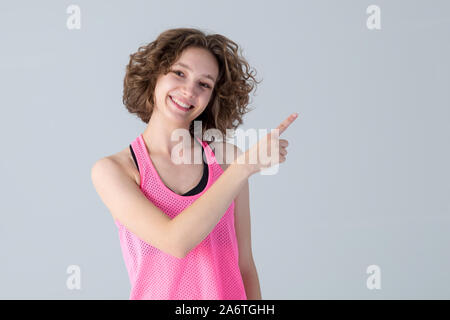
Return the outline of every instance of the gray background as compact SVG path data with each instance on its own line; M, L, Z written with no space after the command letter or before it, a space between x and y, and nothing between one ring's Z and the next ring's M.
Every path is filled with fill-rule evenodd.
M247 59L263 80L252 99L253 111L245 116L243 128L273 128L294 111L301 115L283 135L290 142L288 159L274 176L255 175L250 178L252 233L254 255L264 299L450 299L449 251L450 203L449 137L450 103L450 3L446 1L231 1L1 1L0 6L0 83L2 102L0 122L2 153L1 162L0 299L128 299L130 287L119 244L117 229L108 211L96 193L90 179L90 169L96 160L122 150L144 130L146 125L126 110L121 101L125 67L131 54L140 46L154 40L165 29L177 27L197 27L207 32L220 33L239 43ZM81 7L81 30L69 30L66 26L67 8L72 3ZM368 30L366 9L371 3L381 7L381 30ZM373 263L381 268L381 290L368 290L366 268ZM68 265L78 265L81 269L81 290L69 290L66 286Z

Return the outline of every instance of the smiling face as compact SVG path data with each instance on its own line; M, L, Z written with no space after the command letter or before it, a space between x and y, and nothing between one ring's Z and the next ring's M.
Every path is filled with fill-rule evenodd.
M184 50L178 60L173 63L168 74L164 75L160 75L157 81L154 94L155 100L155 105L154 112L160 112L167 118L180 122L186 127L203 112L209 102L213 92L214 86L218 76L218 64L215 57L206 49L194 47L191 47Z

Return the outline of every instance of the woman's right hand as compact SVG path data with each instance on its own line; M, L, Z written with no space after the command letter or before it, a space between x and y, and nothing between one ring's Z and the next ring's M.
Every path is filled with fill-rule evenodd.
M250 175L258 172L264 169L285 161L286 160L288 141L285 139L279 139L279 137L295 120L298 116L298 113L293 113L287 118L275 129L270 132L244 153L243 153L234 161L238 164L249 166L248 167Z

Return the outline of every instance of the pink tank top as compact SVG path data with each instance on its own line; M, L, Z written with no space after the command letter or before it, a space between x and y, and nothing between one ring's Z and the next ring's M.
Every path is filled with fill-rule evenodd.
M182 259L175 257L160 250L145 242L130 231L116 219L115 222L118 228L121 248L131 285L130 300L243 300L247 299L238 263L238 248L234 224L234 200L221 219L208 236L194 248ZM139 166L140 178L140 189L149 200L171 218L176 216L209 189L223 172L207 142L198 140L203 146L209 170L208 181L205 189L200 193L189 196L178 195L170 189L163 183L152 162L141 133L131 144Z

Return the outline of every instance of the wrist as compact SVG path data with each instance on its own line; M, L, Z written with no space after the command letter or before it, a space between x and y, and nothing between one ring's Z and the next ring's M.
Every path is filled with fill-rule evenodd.
M236 168L241 171L243 175L244 175L248 178L249 177L258 171L255 166L250 164L245 161L245 155L243 154L237 158L232 162L230 166L232 166Z

